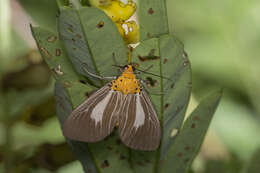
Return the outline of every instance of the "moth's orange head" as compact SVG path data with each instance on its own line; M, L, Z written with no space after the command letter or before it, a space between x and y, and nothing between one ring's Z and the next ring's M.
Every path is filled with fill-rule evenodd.
M128 65L124 66L124 72L123 73L129 74L133 74L135 69L132 65Z

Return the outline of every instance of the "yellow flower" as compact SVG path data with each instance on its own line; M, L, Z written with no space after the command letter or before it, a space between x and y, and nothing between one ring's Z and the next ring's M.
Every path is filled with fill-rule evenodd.
M128 3L126 4L123 3L119 0L112 0L110 5L100 5L99 8L103 10L114 22L123 22L129 19L134 13L136 9L136 5L132 0L128 0Z

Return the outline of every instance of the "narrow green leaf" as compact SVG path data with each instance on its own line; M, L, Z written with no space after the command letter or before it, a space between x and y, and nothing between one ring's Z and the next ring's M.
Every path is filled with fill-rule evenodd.
M168 24L167 11L166 4L166 0L140 0L137 9L140 27L140 41L145 40L153 37L157 37L163 34L168 34L169 32Z
M173 128L178 132L182 124L190 96L191 86L191 71L188 59L183 47L182 43L172 36L167 35L163 35L158 38L154 38L143 41L133 52L133 62L138 64L140 69L144 70L149 68L148 72L152 74L143 73L138 77L147 82L149 84L145 87L150 95L152 102L153 103L161 121L162 135L161 145L157 152L146 152L141 154L138 152L132 152L132 160L136 161L133 166L137 172L141 172L145 170L148 172L157 172L161 164L160 160L163 160L173 142L174 142L175 137L171 137ZM153 74L160 75L158 76L160 77L152 75ZM151 162L154 164L149 164Z
M187 171L198 152L203 141L205 135L210 124L212 118L220 100L223 91L218 91L204 99L200 104L193 112L186 121L181 131L178 135L174 144L172 145L165 158L162 160L163 164L161 171L163 173L169 172L176 173L183 173L187 172Z
M109 17L102 11L96 8L92 7L84 7L77 10L69 8L64 8L60 11L60 15L58 19L58 25L60 33L61 38L64 43L67 52L70 58L78 73L89 77L95 84L100 85L100 81L90 76L84 69L88 69L92 73L99 75L114 76L118 73L116 69L111 69L113 65L117 64L121 65L125 65L127 62L127 50L122 38L119 33L115 25Z

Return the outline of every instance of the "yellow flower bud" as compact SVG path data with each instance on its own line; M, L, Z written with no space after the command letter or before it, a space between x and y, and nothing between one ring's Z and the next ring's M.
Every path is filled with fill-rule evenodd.
M116 25L120 33L124 40L127 44L134 44L138 42L139 42L139 28L136 22L134 21L130 21L126 22L116 23Z

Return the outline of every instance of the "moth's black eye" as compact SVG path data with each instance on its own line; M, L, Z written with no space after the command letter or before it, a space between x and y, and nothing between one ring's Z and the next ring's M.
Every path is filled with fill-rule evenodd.
M133 65L132 68L134 72L136 69Z

